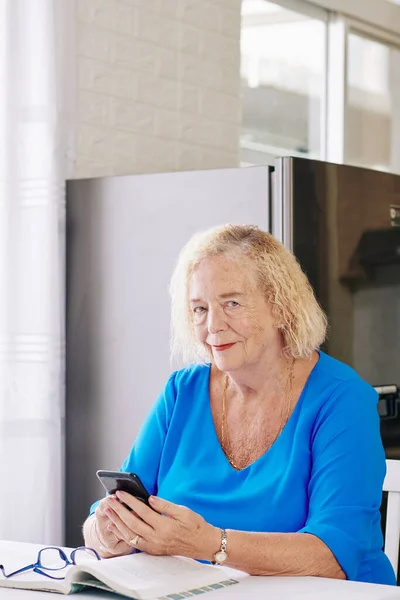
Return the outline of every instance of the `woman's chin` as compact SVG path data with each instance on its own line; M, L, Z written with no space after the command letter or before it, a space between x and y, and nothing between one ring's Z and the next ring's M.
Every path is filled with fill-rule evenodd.
M237 357L229 357L215 356L214 352L214 363L219 370L222 371L227 372L236 370L243 366L243 361L238 359Z

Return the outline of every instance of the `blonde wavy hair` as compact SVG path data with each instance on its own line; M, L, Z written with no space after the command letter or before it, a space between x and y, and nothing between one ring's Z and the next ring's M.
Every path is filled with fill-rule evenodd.
M237 225L229 224L195 234L181 251L170 284L170 292L172 303L171 326L171 353L173 358L182 358L185 364L206 362L212 360L210 351L195 338L192 312L190 311L189 292L190 279L197 265L205 258L223 254L242 265L241 261L246 260L252 265L260 287L272 309L276 322L276 326L282 334L284 342L284 356L296 358L306 358L324 342L326 336L327 319L316 299L310 283L293 254L270 234L253 225Z

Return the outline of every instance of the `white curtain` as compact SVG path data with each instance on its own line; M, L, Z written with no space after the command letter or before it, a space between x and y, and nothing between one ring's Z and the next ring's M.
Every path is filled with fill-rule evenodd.
M65 180L73 170L73 108L75 44L74 39L74 0L0 0L0 538L49 544L63 543L64 483L64 380L65 344L64 323L65 315L64 270L65 214Z

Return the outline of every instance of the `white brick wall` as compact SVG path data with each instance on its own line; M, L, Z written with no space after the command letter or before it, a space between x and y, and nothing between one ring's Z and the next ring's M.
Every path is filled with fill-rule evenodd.
M78 56L78 112L76 177L81 177L237 166L239 162L240 94L240 0L77 0Z

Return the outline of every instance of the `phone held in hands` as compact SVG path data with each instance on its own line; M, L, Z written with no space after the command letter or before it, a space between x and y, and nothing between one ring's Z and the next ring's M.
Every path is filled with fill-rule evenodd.
M149 507L149 497L150 495L137 475L133 473L114 471L99 470L95 473L105 489L109 494L113 494L119 490L126 492L145 503Z

